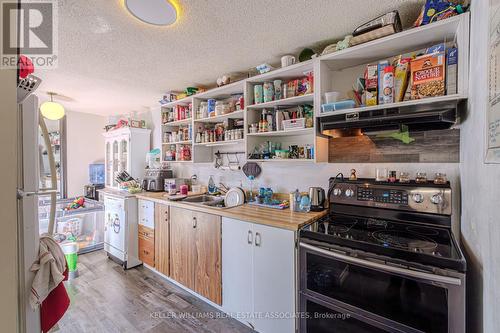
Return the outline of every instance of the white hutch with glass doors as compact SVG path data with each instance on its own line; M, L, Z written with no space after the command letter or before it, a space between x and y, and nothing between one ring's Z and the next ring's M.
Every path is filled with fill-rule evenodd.
M116 175L120 172L125 171L129 173L134 179L143 178L146 158L147 153L150 151L150 136L151 130L147 129L125 127L118 129L109 131L104 133L105 141L105 183L106 187L118 188L118 184L115 179Z

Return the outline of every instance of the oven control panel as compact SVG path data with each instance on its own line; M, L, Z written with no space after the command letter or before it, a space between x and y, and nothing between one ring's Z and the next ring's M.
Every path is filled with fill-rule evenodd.
M370 201L384 203L403 205L408 205L408 192L403 190L383 189L373 188L369 187L357 186L357 201Z
M342 181L334 184L330 192L330 202L335 203L383 208L403 210L445 215L451 215L451 188L444 186L433 186L427 183L424 187L419 184L390 184L386 183L380 184L373 181L369 182L357 181Z

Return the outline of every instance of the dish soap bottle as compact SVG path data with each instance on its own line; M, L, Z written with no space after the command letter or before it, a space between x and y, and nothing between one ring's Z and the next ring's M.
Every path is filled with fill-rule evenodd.
M213 194L216 193L217 187L216 189L215 183L213 179L213 177L214 176L210 175L208 183L208 190L209 194Z
M296 189L294 193L294 200L293 211L297 212L301 211L300 210L301 195L298 189Z

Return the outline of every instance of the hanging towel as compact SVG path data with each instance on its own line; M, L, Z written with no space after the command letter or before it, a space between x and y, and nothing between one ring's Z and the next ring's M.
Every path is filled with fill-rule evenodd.
M35 309L46 299L50 292L56 288L64 279L64 273L66 269L66 260L63 252L59 245L49 236L44 236L40 237L39 255L38 261L33 264L30 270L36 273L32 285L30 299L31 306Z
M70 300L67 293L63 282L61 282L56 288L52 290L42 303L40 307L41 331L44 333L49 332L52 327L61 319L67 310L70 304ZM66 269L64 273L64 280L67 280L68 276L68 269Z

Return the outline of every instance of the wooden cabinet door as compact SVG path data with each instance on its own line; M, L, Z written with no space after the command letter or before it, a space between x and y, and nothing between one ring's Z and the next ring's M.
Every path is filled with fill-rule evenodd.
M149 266L154 267L155 261L155 239L154 230L145 226L138 224L138 256L141 261Z
M222 219L222 277L223 285L222 296L223 300L222 305L225 312L232 314L253 312L253 269L253 224L251 223L224 217ZM237 318L246 324L253 325L252 318Z
M222 304L221 259L221 217L219 216L197 212L193 212L193 216L196 224L195 255L196 259L194 272L195 286L194 291L212 301L220 305Z
M279 313L292 314L296 311L295 302L296 297L295 280L295 235L293 231L286 230L257 224L254 224L253 270L254 290L254 313ZM256 331L263 333L284 332L295 332L295 320L293 316L278 320L264 317L256 317L254 321Z
M196 260L195 255L195 229L193 212L189 210L175 207L170 207L170 274L171 278L189 288L195 291L194 270Z
M155 268L161 273L167 276L170 276L169 265L169 220L169 207L170 206L156 203L155 208Z

